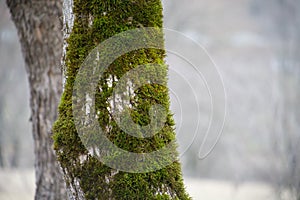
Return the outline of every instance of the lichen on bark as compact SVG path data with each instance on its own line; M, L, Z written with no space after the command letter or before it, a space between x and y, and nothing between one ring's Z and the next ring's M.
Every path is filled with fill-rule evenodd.
M65 60L65 72L66 80L64 90L59 108L59 118L53 127L55 146L59 161L64 171L67 184L71 192L70 199L179 199L183 200L190 199L185 191L182 179L180 163L178 159L171 164L157 171L142 173L130 173L111 168L100 162L92 151L84 146L78 134L74 121L72 107L72 97L76 76L81 65L90 52L100 43L121 32L137 28L150 27L162 28L162 6L160 0L74 0L73 5L74 23L71 31L68 36ZM169 96L166 86L155 84L147 84L134 91L128 90L134 97L126 103L131 105L130 115L133 121L141 126L149 124L151 120L148 113L152 104L161 104L167 111L166 120L162 129L152 137L146 138L136 138L122 131L110 113L116 104L113 90L122 76L135 67L150 63L164 63L165 51L160 49L149 48L136 50L125 54L116 59L108 68L100 79L95 96L95 107L99 124L104 131L107 138L120 148L130 152L147 153L161 148L175 139L174 124L169 108ZM165 83L167 79L167 65L161 65L161 69L157 73L163 74ZM173 153L177 156L176 148ZM87 101L88 97L82 97Z

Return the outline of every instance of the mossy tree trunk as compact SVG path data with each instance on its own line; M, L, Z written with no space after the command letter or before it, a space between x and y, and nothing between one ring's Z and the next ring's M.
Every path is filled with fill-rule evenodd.
M125 151L132 152L142 155L136 162L131 162L126 158L120 158L118 154L109 154L109 149L103 149L95 144L91 150L86 147L78 131L74 111L74 94L78 92L74 85L79 73L82 64L94 48L111 37L119 33L137 28L151 27L162 28L162 6L160 0L64 0L64 35L65 39L63 63L65 76L64 90L59 108L59 117L53 128L55 147L59 161L63 169L70 199L78 200L89 199L117 200L124 199L140 200L149 199L178 199L183 200L190 199L185 191L183 183L180 164L177 156L176 147L171 147L171 152L161 156L164 160L173 159L169 164L156 170L148 170L145 165L145 172L136 172L123 170L117 167L110 167L99 160L104 157L113 163L118 161L120 165L138 165L143 166L143 156L150 152L156 151L168 145L175 138L174 123L169 108L169 100L168 91L165 85L157 84L146 84L134 90L129 81L128 89L125 93L131 94L132 98L126 102L130 110L130 118L140 126L146 126L153 120L148 114L153 104L161 104L166 110L165 121L162 128L153 137L138 138L128 134L120 128L111 111L125 104L114 92L122 77L131 72L139 66L151 63L160 63L161 68L148 72L154 76L162 76L162 82L166 84L167 76L167 67L164 63L165 53L164 49L143 48L128 52L115 59L98 80L96 94L90 98L95 98L94 107L97 111L94 117L107 138L116 146ZM81 100L88 104L89 96L79 96ZM160 34L157 39L163 47L163 38ZM87 133L96 138L95 143L104 141L97 141L97 133ZM160 157L153 161L154 165L159 165ZM121 42L117 44L126 48L126 44ZM97 51L103 56L108 53ZM82 109L89 114L90 110ZM152 68L148 66L147 70Z
M52 200L61 200L66 199L65 185L63 180L63 176L58 165L53 147L52 134L52 125L57 116L57 107L62 90L62 75L60 66L60 62L62 50L62 45L61 20L59 19L62 14L62 4L60 0L55 0L51 1L47 0L7 0L7 4L11 12L11 15L17 29L25 62L26 71L27 71L30 89L30 100L32 127L34 141L34 145L36 178L36 190L35 199Z

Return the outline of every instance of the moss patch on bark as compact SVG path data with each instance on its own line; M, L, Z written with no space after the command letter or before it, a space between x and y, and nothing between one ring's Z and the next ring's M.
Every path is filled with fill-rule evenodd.
M180 163L176 161L170 165L154 172L142 173L128 173L109 168L89 153L80 140L74 122L72 108L72 97L75 78L82 63L91 50L103 41L123 31L145 27L162 27L162 6L160 0L74 0L73 10L75 17L73 29L67 41L68 45L66 57L66 82L59 109L59 117L53 127L55 147L59 161L67 178L67 184L73 188L73 192L77 193L76 189L81 188L86 199L135 199L157 199L161 200L174 199L184 200L189 198L185 191L182 179ZM130 102L132 107L130 115L134 122L142 126L149 124L151 120L148 113L152 104L161 104L167 111L166 121L163 128L151 138L137 138L129 135L120 129L109 113L109 99L117 82L125 73L139 65L151 63L164 63L165 51L158 49L140 49L122 55L111 64L99 81L99 89L95 96L95 107L97 111L99 124L105 131L106 137L120 148L131 152L146 153L160 149L171 141L175 139L174 122L169 109L169 99L168 90L165 86L157 84L147 84L134 91L134 97ZM165 83L167 80L167 66L162 64L159 72L165 77ZM107 82L107 77L116 77L111 84ZM177 156L176 148L173 153ZM109 125L110 129L104 129ZM80 187L75 186L78 182Z

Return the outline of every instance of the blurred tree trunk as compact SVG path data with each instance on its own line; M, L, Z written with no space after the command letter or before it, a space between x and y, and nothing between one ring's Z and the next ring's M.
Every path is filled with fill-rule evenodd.
M0 131L0 168L3 168L4 167L3 152L3 134L4 136L2 128ZM3 110L2 101L0 98L0 113L3 113ZM3 121L2 116L0 116L0 127L4 127L1 125L3 124L2 119Z
M280 170L275 170L276 176L272 175L275 179L275 189L279 194L286 191L290 192L291 199L300 200L300 127L299 123L300 117L299 107L300 87L300 62L299 55L300 49L299 45L300 39L300 5L298 0L277 0L272 3L271 15L279 42L277 49L277 64L275 70L275 77L277 81L277 85L275 85L277 97L274 102L274 120L276 124L274 128L274 149L276 160L276 162L280 164Z
M35 199L62 200L66 199L65 188L62 175L59 166L56 161L56 157L53 148L53 142L51 138L52 134L51 128L54 121L57 117L57 107L62 90L62 77L60 65L60 61L62 50L62 35L60 18L62 15L62 4L60 0L42 0L38 1L34 0L7 0L7 4L11 12L11 15L17 29L25 62L30 88L30 96L31 116L33 131L35 160L36 180L36 190Z

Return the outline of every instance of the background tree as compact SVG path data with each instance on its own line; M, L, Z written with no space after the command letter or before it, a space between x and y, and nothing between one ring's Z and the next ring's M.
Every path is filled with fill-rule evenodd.
M276 191L280 194L277 196L281 197L287 191L289 191L292 199L299 200L300 198L300 144L300 127L299 123L300 117L299 107L300 87L300 61L299 57L300 29L300 5L298 0L277 0L272 3L273 8L271 12L273 16L272 26L273 25L279 40L277 47L277 58L275 68L275 78L278 80L275 92L277 96L276 101L274 101L274 119L276 123L274 130L275 135L273 144L275 156L280 159L274 171L276 175L274 180Z
M57 200L66 199L66 195L64 189L64 184L60 170L55 157L54 151L52 147L51 130L52 124L56 118L57 114L57 106L62 90L62 77L61 70L59 66L62 50L62 35L59 17L62 15L61 8L62 10L61 1L50 1L46 0L42 1L26 0L7 0L7 4L11 12L11 15L17 29L20 40L30 87L30 93L31 97L30 101L31 111L32 128L34 141L35 165L36 173L36 192L35 199L42 199Z
M75 78L82 63L91 51L100 43L120 32L136 28L149 27L162 28L162 6L160 0L151 0L147 1L139 0L135 1L127 0L108 1L96 0L91 1L81 0L72 1L66 0L64 10L65 34L66 40L64 66L66 81L59 109L59 117L54 126L54 137L57 154L65 175L70 199L176 199L190 199L185 191L183 184L180 165L178 159L171 164L156 171L144 173L132 173L110 168L98 160L96 156L103 156L112 161L117 160L124 164L133 165L143 165L143 162L138 160L133 163L124 158L113 155L106 156L106 151L99 150L99 146L95 145L92 150L85 147L79 137L74 120L72 104L72 98ZM132 152L143 154L158 150L175 139L173 118L169 110L169 102L168 91L165 86L157 84L146 84L131 92L132 98L128 103L131 108L130 115L134 122L142 126L149 124L151 120L148 113L152 104L162 104L167 111L166 121L162 129L152 137L140 139L129 135L121 129L110 113L119 104L124 104L112 93L119 81L124 74L140 65L151 63L164 63L165 51L158 49L148 49L142 48L125 54L117 58L109 67L100 79L97 88L95 106L98 122L106 137L120 148ZM167 77L167 70L166 65L162 65L157 71L148 71L153 75L162 74L165 84ZM78 101L84 101L84 105L88 104L89 98L81 95ZM162 44L164 39L160 35L156 39ZM172 155L177 156L176 149L172 148ZM113 44L122 47L123 43L117 43ZM88 136L94 136L98 134L93 132ZM82 85L87 84L82 81Z

